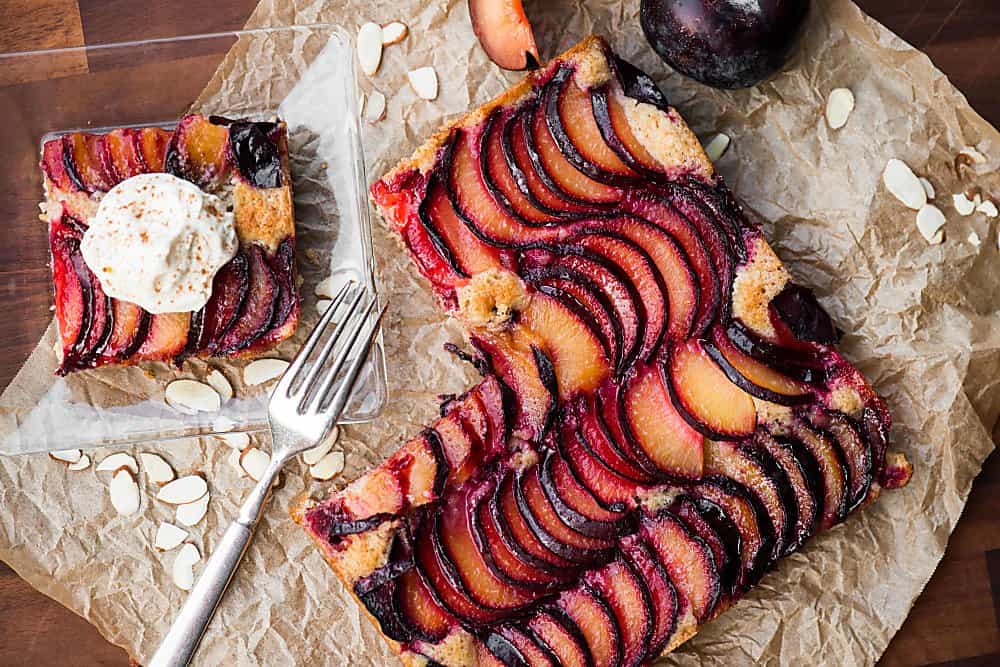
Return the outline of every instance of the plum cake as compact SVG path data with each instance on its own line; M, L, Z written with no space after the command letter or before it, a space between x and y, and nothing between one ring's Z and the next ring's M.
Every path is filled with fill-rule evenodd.
M195 114L183 117L172 131L157 127L121 128L102 134L74 132L44 142L41 161L45 191L42 217L48 224L62 373L111 364L132 364L142 361L177 361L187 356L252 356L281 342L294 332L300 312L296 279L294 220L285 123L258 122ZM86 236L113 192L154 175L167 183L171 193L213 201L205 210L219 214L213 219L225 220L230 250L216 266L204 267L203 255L214 241L200 237L208 246L192 245L191 237L177 234L183 222L168 217L178 210L177 202L154 206L155 202L129 201L132 224L140 224L143 211L167 211L165 224L158 229L167 250L154 286L159 292L161 279L196 268L205 295L197 308L174 308L179 312L151 312L144 305L110 295L110 280L119 274L128 278L147 267L135 265L152 262L138 254L138 239L148 242L151 225L140 230L137 238L118 237L119 247L112 247L116 266L90 267L85 259ZM206 228L205 218L192 218L193 234L202 234ZM119 216L112 221L120 227L125 224ZM145 187L132 191L151 192ZM183 187L173 186L181 178Z
M649 77L612 53L603 40L592 36L489 103L446 127L370 188L377 207L398 233L444 310L462 322L474 352L452 351L476 365L484 379L462 395L445 398L438 418L377 467L320 503L305 499L293 513L404 663L411 665L640 665L681 644L753 586L779 559L910 477L906 459L886 453L890 414L868 383L833 347L838 333L810 291L794 284L756 225L749 223L687 126Z

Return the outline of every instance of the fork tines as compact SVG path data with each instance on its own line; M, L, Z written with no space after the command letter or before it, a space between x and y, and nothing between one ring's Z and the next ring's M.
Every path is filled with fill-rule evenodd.
M381 321L386 309L385 305L373 316L378 304L377 298L367 295L367 290L351 281L338 292L272 394L271 409L277 403L290 403L299 415L321 415L336 421L350 397L354 385L378 333ZM323 341L324 335L335 315L339 317L333 332ZM322 341L322 347L316 355L312 354Z

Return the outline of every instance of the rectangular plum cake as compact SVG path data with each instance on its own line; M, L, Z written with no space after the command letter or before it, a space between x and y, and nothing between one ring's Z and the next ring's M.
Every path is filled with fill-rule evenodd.
M195 114L183 117L173 131L155 127L117 129L105 134L75 132L49 140L43 145L41 165L44 176L43 220L48 223L61 358L60 373L105 365L157 360L178 360L186 356L250 356L275 345L293 334L300 314L295 263L294 219L285 125L281 122L256 122ZM137 304L107 296L96 273L83 260L80 243L104 195L117 185L136 175L167 173L195 184L205 192L219 196L232 215L240 249L213 277L210 300L198 311L151 314Z
M370 189L381 214L393 225L446 312L462 321L475 353L454 352L481 370L483 382L441 405L441 416L376 468L318 504L305 499L293 513L407 665L639 665L677 647L751 588L777 560L910 477L909 463L886 450L890 418L885 405L860 374L834 348L836 330L809 290L795 285L757 227L748 222L689 129L648 76L612 54L603 40L592 36L502 95L443 129Z

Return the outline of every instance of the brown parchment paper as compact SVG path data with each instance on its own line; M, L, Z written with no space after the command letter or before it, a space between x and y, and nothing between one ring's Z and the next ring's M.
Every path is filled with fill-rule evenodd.
M982 216L958 217L949 196L972 183L1000 196L1000 138L927 59L844 0L815 2L799 54L785 73L749 91L717 92L670 73L647 46L638 24L638 2L619 0L562 0L529 5L544 56L554 55L592 31L606 35L616 50L659 79L668 97L701 136L724 130L734 141L718 166L800 283L813 287L845 335L842 348L888 400L896 421L892 440L917 466L912 482L784 560L754 591L678 651L656 664L868 665L876 662L935 568L983 461L994 446L989 435L1000 414L1000 270L996 226ZM156 524L173 513L145 495L139 515L116 517L107 498L106 481L92 471L72 474L43 455L0 459L0 556L36 587L81 614L142 662L150 657L185 596L169 582L173 553L160 554L151 547ZM310 486L302 465L292 465L196 657L200 665L391 665L395 661L299 528L288 519L289 502ZM412 29L408 40L387 49L378 75L361 86L380 89L389 99L387 120L365 131L369 173L376 177L442 122L501 91L515 78L491 66L473 37L464 0L425 3L414 0L264 0L251 19L253 26L330 21L354 30L362 21L404 19ZM443 342L461 340L457 328L444 321L384 222L375 221L375 242L381 288L393 303L385 329L391 404L383 417L371 425L343 429L349 479L393 449L436 411L436 394L466 388L473 375L440 350ZM164 450L177 472L205 471L213 493L208 518L191 533L203 553L210 554L249 486L227 462L228 448L208 439L183 441ZM890 157L903 159L933 183L948 220L945 244L931 247L917 232L913 214L883 190L879 174ZM243 86L268 87L255 73L254 58L287 58L285 53L233 53L198 104L237 106ZM858 105L844 130L829 131L821 114L829 90L850 86ZM404 81L406 70L431 63L438 71L442 95L432 103L417 100ZM953 171L953 157L965 145L977 146L989 159L961 182Z

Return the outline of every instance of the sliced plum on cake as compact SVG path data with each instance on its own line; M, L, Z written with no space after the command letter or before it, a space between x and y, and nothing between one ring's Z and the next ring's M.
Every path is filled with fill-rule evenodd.
M247 356L272 347L292 335L298 322L299 306L293 222L284 124L240 121L194 114L183 117L173 131L155 127L115 129L105 134L72 133L47 141L42 149L41 166L45 180L53 269L56 317L63 340L60 373L109 364L131 364L143 361L177 361L186 356ZM197 311L152 313L130 300L109 297L101 283L101 272L88 267L77 249L106 193L133 177L164 172L191 182L208 195L221 195L232 214L240 248L214 275L209 301Z
M908 477L912 469L886 452L890 416L884 402L834 347L836 328L811 294L795 284L714 170L694 136L649 77L612 54L602 39L592 38L534 72L506 94L452 123L371 187L372 197L446 311L466 330L473 353L457 352L485 374L479 386L444 403L441 417L373 470L322 502L306 501L296 514L348 585L374 570L393 582L375 619L403 656L452 665L631 667L646 664L685 641L757 583L776 561ZM412 548L412 568L388 554L400 534Z

